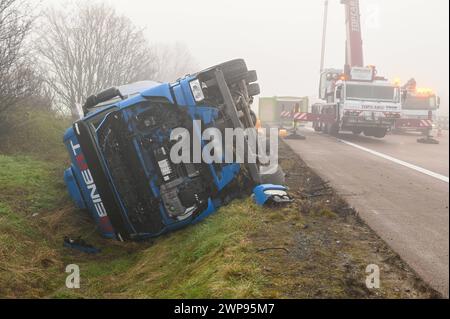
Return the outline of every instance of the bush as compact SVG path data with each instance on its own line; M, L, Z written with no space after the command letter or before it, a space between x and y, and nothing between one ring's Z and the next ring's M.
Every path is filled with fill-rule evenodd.
M52 159L56 157L60 159L66 154L64 149L63 138L64 132L71 124L70 119L57 115L51 111L39 110L30 110L19 108L9 113L7 119L0 123L0 153L9 154L22 154L33 155L45 159Z

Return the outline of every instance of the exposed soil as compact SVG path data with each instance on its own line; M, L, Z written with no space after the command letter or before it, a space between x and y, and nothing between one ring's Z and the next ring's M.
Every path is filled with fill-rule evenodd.
M265 225L260 231L252 235L252 240L259 252L259 262L263 264L268 297L295 298L439 298L440 295L423 282L358 216L354 210L328 186L327 182L318 177L285 143L280 142L280 162L287 175L287 183L290 189L290 194L295 198L295 202L286 207L265 209L262 217ZM380 268L380 289L370 289L366 288L366 267L373 264Z

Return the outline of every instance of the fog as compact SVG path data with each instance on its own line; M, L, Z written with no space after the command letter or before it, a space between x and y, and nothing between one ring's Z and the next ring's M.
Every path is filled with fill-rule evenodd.
M144 27L150 41L172 43L179 42L185 44L202 68L237 57L245 58L250 68L258 71L263 96L285 95L317 97L323 13L323 0L307 0L251 1L233 0L221 1L199 0L146 1L140 0L106 0L121 12L129 17L138 25ZM361 0L365 62L377 66L380 74L392 79L399 78L403 83L414 76L420 86L433 88L442 97L441 114L448 114L449 44L449 1L443 0ZM344 63L344 44L345 38L344 9L339 0L330 0L327 48L325 66L342 68ZM43 0L48 3L57 3L57 0Z

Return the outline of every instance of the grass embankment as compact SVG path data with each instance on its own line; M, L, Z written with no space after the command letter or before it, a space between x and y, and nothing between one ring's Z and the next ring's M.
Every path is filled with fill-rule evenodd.
M75 209L67 194L61 175L68 162L60 140L67 123L53 122L51 133L43 139L28 132L24 134L36 142L28 144L19 137L8 142L9 148L0 155L0 297L101 298L241 298L264 297L297 298L333 298L430 297L435 296L376 235L347 210L346 204L333 194L313 199L302 199L301 193L316 187L322 182L283 145L280 151L282 164L289 175L288 182L296 202L281 209L259 208L249 199L235 201L201 223L148 242L140 243L122 243L101 239L86 213ZM73 237L80 236L103 251L97 255L88 255L62 247L63 239L66 234ZM380 290L368 290L365 286L366 266L374 263L380 266L382 273L382 285ZM65 267L70 264L80 265L81 289L71 290L65 287Z
M50 273L55 273L61 265L60 260L42 216L47 213L57 210L67 202L67 197L63 191L63 182L60 177L61 171L65 164L65 157L61 143L61 137L68 122L46 112L18 112L10 114L8 121L2 123L2 133L0 137L0 297L39 296L43 290L50 290L57 286L56 282L48 280Z
M256 230L257 225L251 201L237 202L198 225L160 238L153 242L124 244L101 239L86 212L76 210L68 197L62 176L68 161L62 142L62 135L69 124L67 120L59 119L48 113L36 112L23 114L13 114L8 123L10 134L2 135L0 141L0 171L0 297L186 297L190 298L211 297L257 297L262 294L259 290L263 280L257 265L250 257L248 235ZM74 237L81 236L90 243L102 248L102 253L93 257L61 247L66 234ZM65 267L69 264L79 264L81 273L81 289L76 291L65 288Z
M22 156L0 156L0 296L9 296L34 295L43 290L52 288L52 282L47 280L48 273L58 271L55 267L58 263L57 253L47 235L45 229L41 227L41 214L46 212L55 210L62 202L57 181L52 174L52 164L35 160L31 158Z
M12 297L150 297L154 298L179 297L189 298L212 297L257 297L261 295L260 288L264 280L256 262L250 259L251 251L248 235L254 233L257 228L256 207L249 201L237 202L200 224L161 238L152 243L132 243L122 244L101 239L88 219L83 217L83 213L72 208L61 179L60 165L22 156L0 156L0 198L0 296ZM97 256L89 256L62 248L63 235L80 235L104 250ZM79 264L81 272L82 288L73 292L65 288L65 266L72 263Z

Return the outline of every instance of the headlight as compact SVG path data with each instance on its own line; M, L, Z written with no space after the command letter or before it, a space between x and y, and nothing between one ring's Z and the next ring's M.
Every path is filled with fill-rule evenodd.
M198 79L197 79L190 82L191 91L196 102L200 102L204 100L205 98L200 82Z

